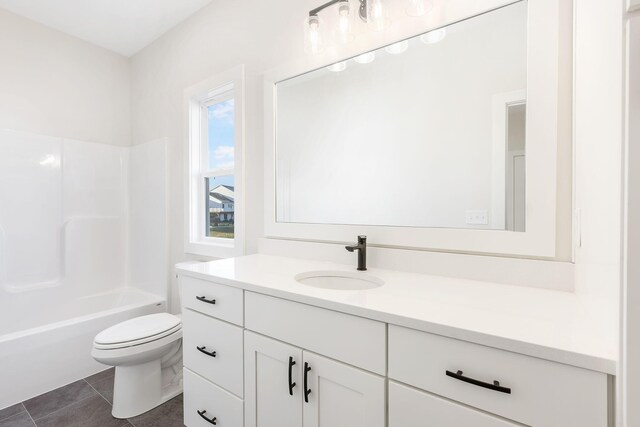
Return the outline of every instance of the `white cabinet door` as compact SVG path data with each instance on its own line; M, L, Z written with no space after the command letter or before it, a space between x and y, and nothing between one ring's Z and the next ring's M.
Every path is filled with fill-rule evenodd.
M303 395L303 427L385 427L385 378L305 351L304 358L302 391Z
M302 350L297 348L245 330L245 427L302 427Z
M389 427L515 427L518 425L510 422L433 395L390 381L389 386Z

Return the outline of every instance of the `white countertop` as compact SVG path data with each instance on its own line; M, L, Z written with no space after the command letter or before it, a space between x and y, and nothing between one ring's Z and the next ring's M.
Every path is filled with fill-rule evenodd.
M376 276L386 282L382 287L361 291L331 290L316 288L298 283L294 278L297 274L310 271L328 270L355 271L355 266L264 255L252 255L203 263L183 263L176 266L178 273L260 293L450 337L610 374L616 374L617 344L613 314L605 312L597 300L576 294L445 277L370 268L365 274Z

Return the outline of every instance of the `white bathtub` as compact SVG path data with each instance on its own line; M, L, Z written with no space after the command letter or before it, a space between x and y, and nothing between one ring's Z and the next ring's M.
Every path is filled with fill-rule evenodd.
M107 368L94 361L90 355L93 339L99 331L114 324L137 316L166 311L166 301L159 296L130 288L122 288L115 291L87 297L65 300L47 303L46 294L13 300L11 304L1 304L0 323L0 409L59 387Z

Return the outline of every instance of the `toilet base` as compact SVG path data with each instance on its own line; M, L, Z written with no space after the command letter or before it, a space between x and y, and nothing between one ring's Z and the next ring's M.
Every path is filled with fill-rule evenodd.
M115 372L112 414L113 418L124 419L134 417L144 413L156 407L178 395L182 392L182 368L181 363L162 369L162 363L159 359L140 364L128 366L117 366Z

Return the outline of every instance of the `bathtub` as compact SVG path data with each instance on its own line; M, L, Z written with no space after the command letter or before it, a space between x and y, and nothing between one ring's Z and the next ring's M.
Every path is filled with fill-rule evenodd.
M94 337L99 331L116 323L138 316L166 311L166 301L161 297L132 288L121 288L114 291L81 298L69 298L55 303L47 301L47 294L33 295L23 299L14 299L10 305L2 304L0 328L0 409L25 400L105 369L106 367L94 361L90 354Z

